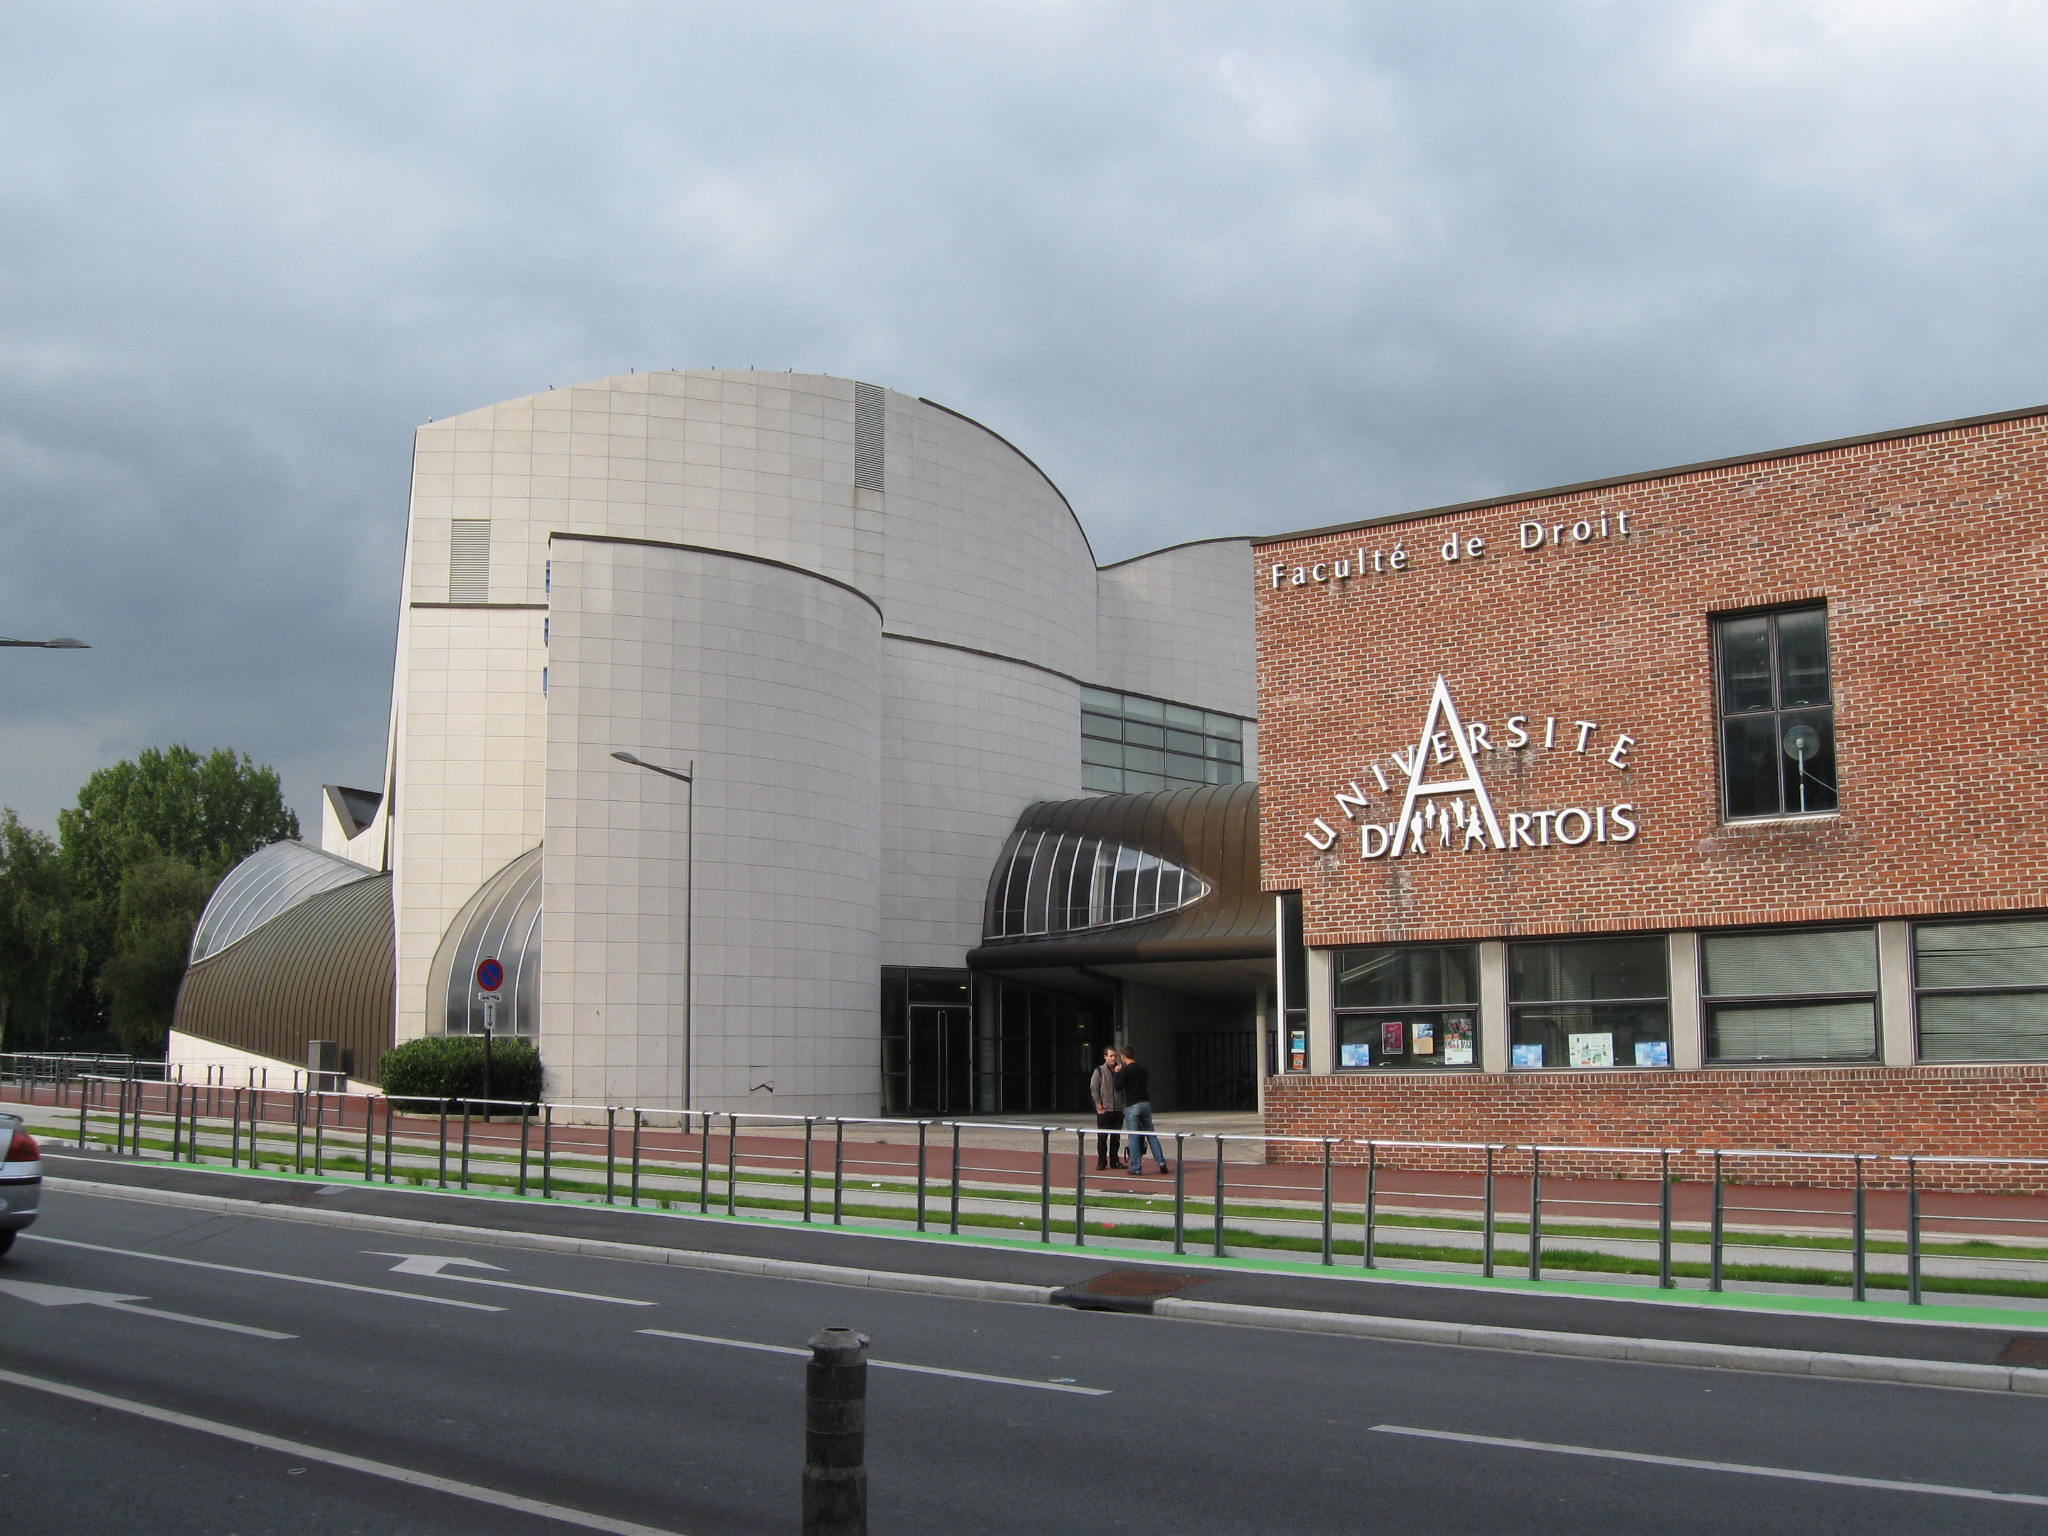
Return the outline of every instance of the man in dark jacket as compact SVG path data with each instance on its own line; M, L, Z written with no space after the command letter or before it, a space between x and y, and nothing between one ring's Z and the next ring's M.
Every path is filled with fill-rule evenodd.
M1097 1114L1097 1136L1098 1169L1124 1166L1119 1137L1112 1132L1122 1126L1124 1099L1116 1084L1116 1075L1122 1063L1116 1047L1104 1047L1102 1063L1093 1071L1090 1082L1090 1096Z
M1158 1172L1164 1174L1170 1171L1159 1138L1155 1135L1149 1089L1149 1073L1133 1049L1127 1046L1120 1050L1124 1066L1116 1073L1116 1085L1124 1100L1125 1149L1130 1172L1143 1174L1144 1146L1149 1142Z

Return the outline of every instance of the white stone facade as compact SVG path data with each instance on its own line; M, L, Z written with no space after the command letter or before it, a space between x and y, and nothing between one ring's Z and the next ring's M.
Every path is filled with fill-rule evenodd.
M1254 707L1249 543L1236 539L1187 545L1100 570L1066 499L1026 458L982 426L932 403L840 379L779 373L688 372L619 376L477 410L419 429L393 700L392 776L374 832L394 870L398 1040L441 1027L445 981L430 972L451 920L494 872L538 844L544 851L540 1045L552 1097L586 1103L867 1115L878 1107L878 978L882 966L959 967L978 937L990 865L1026 803L1080 794L1079 689L1090 683L1250 718ZM695 765L690 786L613 760L617 750L678 770Z

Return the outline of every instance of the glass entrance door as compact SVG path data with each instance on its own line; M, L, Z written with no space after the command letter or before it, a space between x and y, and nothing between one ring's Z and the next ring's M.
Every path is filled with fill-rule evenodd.
M964 1114L971 1110L972 1055L971 1012L966 1007L913 1004L909 1007L908 1054L908 1113L921 1116Z

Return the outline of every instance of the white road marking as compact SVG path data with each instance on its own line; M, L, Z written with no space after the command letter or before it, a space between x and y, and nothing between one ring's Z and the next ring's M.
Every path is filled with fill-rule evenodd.
M501 1267L470 1258L364 1250L376 1256L394 1257L403 1261L393 1267L394 1273L447 1280L581 1300L636 1306L652 1306L658 1304L651 1301L487 1279L478 1276L444 1273L449 1265L505 1272Z
M10 1294L36 1305L48 1307L86 1305L273 1340L291 1340L297 1335L136 1305L144 1297L19 1281L0 1280L0 1294Z
M1088 1396L1112 1395L1110 1389L1098 1389L1060 1382L1010 1377L876 1359L870 1359L866 1363L871 1367ZM808 1358L813 1354L809 1348L764 1343L660 1329L641 1329L640 1333L657 1337Z
M2048 1496L1898 1480L1873 1478L1603 1449L1384 1424L1372 1426L1376 1432L1504 1448L1681 1468L1888 1491L2047 1507Z
M395 1298L462 1309L502 1312L504 1307L306 1276L283 1273L115 1247L25 1232L24 1237L29 1242L51 1244L163 1263Z
M123 1412L155 1422L208 1434L250 1446L346 1469L616 1536L676 1536L680 1533L552 1504L331 1450L0 1368L0 1383L41 1391L100 1408Z

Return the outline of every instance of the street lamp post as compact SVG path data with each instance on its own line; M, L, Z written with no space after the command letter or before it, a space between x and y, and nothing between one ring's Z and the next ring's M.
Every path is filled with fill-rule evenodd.
M683 955L684 1006L683 1051L683 1110L694 1109L694 1051L693 941L694 923L694 803L695 797L694 760L690 761L685 770L675 770L647 762L627 751L615 750L609 755L620 762L680 781L689 787L686 804L685 915Z
M77 649L90 648L88 643L74 638L60 637L43 640L28 640L0 637L0 647L17 647L63 649Z

